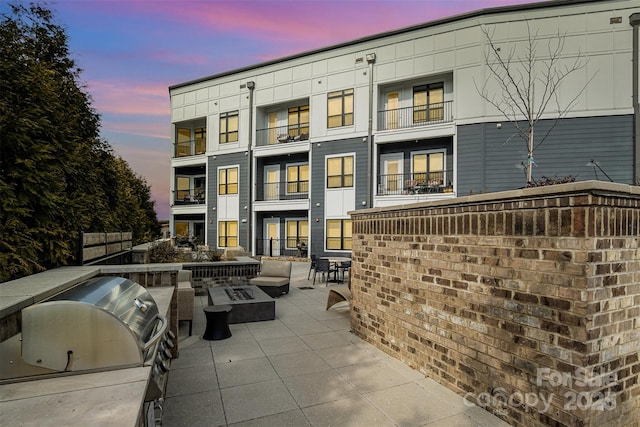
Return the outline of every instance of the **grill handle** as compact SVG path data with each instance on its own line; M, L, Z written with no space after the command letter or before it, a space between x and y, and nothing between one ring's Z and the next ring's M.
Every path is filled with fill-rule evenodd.
M143 348L144 352L154 345L162 336L166 331L168 324L166 317L160 314L156 314L156 318L160 320L162 324L158 331L144 344Z

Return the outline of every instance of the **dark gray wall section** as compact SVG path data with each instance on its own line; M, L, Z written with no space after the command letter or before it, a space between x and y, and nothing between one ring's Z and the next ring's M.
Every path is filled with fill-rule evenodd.
M536 165L533 169L533 177L537 182L544 176L551 178L569 176L573 176L578 180L587 180L598 179L608 181L605 175L599 171L597 177L594 168L586 165L592 160L597 161L602 169L616 182L631 184L633 179L632 166L632 115L617 116L561 119L544 142L533 152ZM471 193L492 192L523 188L526 183L525 171L517 166L526 161L527 155L526 143L517 136L511 137L517 132L513 123L502 122L502 128L498 129L495 123L488 123L458 126L457 131L458 159L458 196L465 196ZM554 120L539 121L535 128L535 140L537 144L552 126Z
M366 200L367 183L367 143L360 138L350 138L350 139L322 142L318 147L318 143L314 143L311 152L312 159L311 170L311 189L310 202L311 206L310 215L310 237L311 243L310 254L324 255L324 226L325 194L325 156L346 153L355 153L356 160L355 167L355 209L362 209L361 201ZM320 206L315 205L320 202Z
M207 238L208 243L211 248L217 248L217 211L213 211L212 207L217 205L218 179L218 169L220 166L239 165L239 201L240 205L239 210L239 235L238 237L240 246L247 248L247 227L250 222L243 223L242 220L247 218L247 211L241 208L247 204L248 172L248 159L244 152L239 153L221 154L217 153L215 160L212 155L208 157L208 170L207 197L209 209L206 216Z

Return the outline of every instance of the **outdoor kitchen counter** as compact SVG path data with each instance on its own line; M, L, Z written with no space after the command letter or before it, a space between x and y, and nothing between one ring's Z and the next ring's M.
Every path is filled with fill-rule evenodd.
M53 425L76 426L137 426L141 420L144 398L151 371L150 366L119 369L102 372L73 375L0 385L0 426L30 426ZM160 313L168 313L171 299L174 291L173 287L147 288L157 304Z
M141 367L54 378L2 385L0 389L0 426L37 426L46 425L69 426L136 426L142 412L143 400L151 367Z
M0 317L2 318L19 311L26 307L42 301L49 298L58 293L78 284L99 274L102 267L98 266L88 266L84 267L63 267L46 271L0 284Z

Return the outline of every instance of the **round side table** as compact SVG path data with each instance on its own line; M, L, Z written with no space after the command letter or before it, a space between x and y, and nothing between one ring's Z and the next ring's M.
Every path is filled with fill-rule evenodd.
M229 305L213 305L203 308L206 318L206 329L203 335L203 340L222 340L231 337L232 335L230 331L228 321L230 312L233 308Z

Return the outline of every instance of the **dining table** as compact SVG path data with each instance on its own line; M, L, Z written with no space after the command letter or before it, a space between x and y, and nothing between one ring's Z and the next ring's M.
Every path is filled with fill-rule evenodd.
M328 260L333 271L334 272L333 279L327 278L329 282L341 283L341 279L338 276L338 272L340 268L341 263L353 260L349 257L331 256L326 257L320 257L322 259Z

